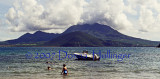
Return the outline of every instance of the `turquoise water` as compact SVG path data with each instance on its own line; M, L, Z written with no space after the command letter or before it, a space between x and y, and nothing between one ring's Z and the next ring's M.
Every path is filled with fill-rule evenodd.
M90 79L98 79L96 78L103 79L159 79L160 77L160 50L159 48L147 47L83 47L69 47L65 48L55 47L10 47L6 48L0 48L0 79L83 79L81 78ZM100 61L81 61L75 60L75 59L74 55L72 58L72 54L76 52L82 52L83 50L87 50L92 54L94 49L94 52L98 53L100 50L102 55L105 55L107 52L107 50L110 50L112 54L126 54L126 55L130 54L130 58L125 58L124 57L122 61L117 61L117 58L103 58L102 57ZM66 64L70 75L66 76L60 75L62 68L62 64ZM48 72L47 68L49 66L54 69L49 71ZM46 64L47 61L53 63L51 64ZM66 55L66 53L62 52L62 50L67 52L67 56ZM44 54L45 54L47 58L44 58ZM59 55L59 50L61 50L61 52ZM66 57L67 58L63 59L62 58ZM62 59L63 60L59 60L59 58ZM37 55L38 52L38 57Z

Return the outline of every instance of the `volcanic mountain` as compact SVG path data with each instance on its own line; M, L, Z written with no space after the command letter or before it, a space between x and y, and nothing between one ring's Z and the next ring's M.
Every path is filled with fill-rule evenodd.
M66 47L71 46L69 47L82 46L87 47L92 46L96 47L105 46L111 46L118 47L116 46L123 47L129 47L148 46L157 46L159 42L146 40L145 39L137 38L125 35L121 33L116 30L115 30L109 26L103 25L96 23L94 24L90 24L76 25L72 26L62 33L60 34L48 33L40 31L38 31L33 34L27 33L23 35L17 39L5 41L5 43L12 44L31 44L36 43L37 45L41 45L39 44L46 46L46 45L53 46L61 46Z

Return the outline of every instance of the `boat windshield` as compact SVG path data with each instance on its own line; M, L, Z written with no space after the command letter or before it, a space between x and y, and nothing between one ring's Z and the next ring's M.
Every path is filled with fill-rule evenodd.
M82 52L88 54L88 51L84 51Z

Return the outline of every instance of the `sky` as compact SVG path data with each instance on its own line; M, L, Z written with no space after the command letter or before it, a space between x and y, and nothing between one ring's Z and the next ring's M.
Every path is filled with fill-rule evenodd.
M120 32L126 35L144 39L156 41L160 41L159 31L160 29L160 0L0 0L0 41L10 40L11 39L15 39L28 32L33 33L39 30L52 33L61 33L71 26L73 25L82 24L90 24L97 23L105 25L107 25Z

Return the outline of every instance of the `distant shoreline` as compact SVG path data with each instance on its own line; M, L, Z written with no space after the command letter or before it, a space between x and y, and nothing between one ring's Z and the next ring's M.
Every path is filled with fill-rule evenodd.
M0 45L0 47L65 47L63 46L29 46L17 45ZM106 47L155 47L157 46L103 46ZM78 47L76 46L64 46L67 47ZM88 47L98 47L96 46L85 46ZM99 47L101 47L100 45ZM159 47L157 47L157 48L158 48Z

